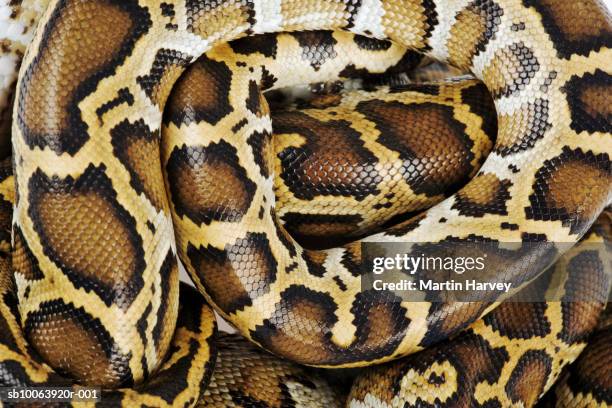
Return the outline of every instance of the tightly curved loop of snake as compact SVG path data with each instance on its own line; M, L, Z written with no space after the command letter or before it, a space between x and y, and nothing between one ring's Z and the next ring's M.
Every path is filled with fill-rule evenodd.
M448 239L555 244L578 241L610 201L612 136L605 94L609 87L610 18L597 2L558 3L523 1L471 2L389 1L378 4L343 2L174 2L64 0L51 2L24 61L16 96L13 142L17 197L13 227L15 289L6 282L5 289L18 295L19 319L7 327L23 326L31 345L55 370L86 383L115 387L141 383L153 371L162 377L175 330L179 302L173 230L177 239L176 249L198 287L219 313L232 322L245 337L278 355L300 363L330 367L362 366L387 361L436 344L468 326L490 308L483 304L438 304L401 302L389 293L360 292L360 242L322 251L304 249L285 232L275 207L275 164L271 122L261 90L298 81L273 71L273 65L249 66L249 43L232 66L210 53L194 65L175 90L163 121L162 110L173 85L186 66L212 46L223 55L223 43L246 33L312 29L344 29L389 40L470 71L484 83L496 103L498 131L494 149L472 182L423 214L366 239L371 242L439 241ZM329 189L320 175L293 173L286 192L299 200L343 198L350 207L389 188L375 183L382 169L372 166L340 173L343 189ZM381 99L356 102L355 112L373 123L378 142L406 163L418 156L413 146L403 146L391 119L411 109ZM452 114L436 105L425 110L453 135L458 125ZM338 72L333 49L326 50L331 65L310 65L309 80ZM349 139L351 134L328 118L309 119L314 129L322 123ZM341 153L364 157L359 143L345 147L330 146L331 156ZM320 222L330 230L344 223L357 229L359 222L341 213L333 223ZM527 274L522 258L507 275L512 283ZM57 347L77 337L94 352ZM135 387L131 401L144 401L151 396ZM473 170L463 159L453 163L465 175ZM161 164L150 158L159 155L158 131L162 129ZM433 197L426 188L412 193ZM588 22L569 17L579 14L588 17ZM426 172L426 182L435 179L436 173Z

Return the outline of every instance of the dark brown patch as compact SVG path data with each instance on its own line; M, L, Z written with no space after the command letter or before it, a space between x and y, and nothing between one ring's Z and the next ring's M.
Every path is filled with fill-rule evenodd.
M511 114L499 114L499 131L495 151L502 156L506 156L530 149L539 141L552 126L549 120L549 104L547 100L541 99L537 99L533 102L529 102L523 105L516 111Z
M248 96L245 102L246 108L251 112L258 117L261 117L269 114L269 110L267 102L260 89L256 81L250 80L248 86Z
M111 181L106 175L104 166L96 167L91 165L77 178L68 177L62 180L57 176L49 177L40 170L36 171L29 180L29 205L28 213L32 220L34 229L39 234L44 253L61 269L76 287L95 292L109 307L112 303L123 309L127 309L143 286L142 275L145 265L143 242L136 229L136 219L117 202L117 196ZM109 245L109 240L113 241L116 245Z
M598 69L593 74L587 73L582 77L572 76L568 82L564 85L563 89L567 95L572 117L571 126L576 132L580 132L585 131L589 133L601 132L604 133L612 133L612 106L609 99L612 92L612 76L604 71Z
M337 307L332 298L327 294L313 291L303 286L292 286L281 294L281 300L276 306L270 318L266 320L251 333L251 337L267 349L283 356L291 357L294 362L322 362L332 360L335 356L330 348L331 328L336 322L338 318L333 314Z
M266 90L272 88L277 81L278 79L272 74L267 70L265 66L262 66L261 69L262 71L260 85L262 90Z
M540 64L530 48L527 47L521 42L511 44L505 48L496 52L493 58L487 67L483 70L483 78L494 99L513 94L522 90L529 84L531 80L540 69Z
M203 56L192 65L176 83L167 105L164 121L167 125L170 121L179 127L193 123L205 122L214 125L233 111L229 99L229 95L232 73L225 63L215 61Z
M45 278L41 270L40 270L38 261L32 252L21 230L18 226L14 226L13 229L14 242L12 254L12 264L15 272L21 274L26 280L39 280Z
M290 257L292 258L297 255L297 251L294 240L289 234L287 230L281 225L277 217L276 212L274 207L270 207L270 215L273 222L274 228L275 226L276 235L279 240L287 250ZM266 202L265 195L264 197L264 203Z
M186 216L198 225L209 224L213 221L230 222L239 222L250 207L256 188L255 183L249 179L244 168L240 165L236 149L224 141L206 146L184 146L175 148L171 154L166 165L168 177L173 182L169 185L176 213L181 217Z
M163 367L144 383L137 386L136 390L140 394L156 396L164 400L168 405L173 405L179 395L195 384L209 384L217 354L216 343L216 327L209 328L206 322L214 321L214 315L210 307L206 305L202 295L189 285L181 283L180 288L180 298L179 302L181 306L176 324L177 329L183 332L188 331L197 337L189 339L179 347L175 345L170 349ZM102 398L106 404L120 405L120 403L107 399L103 391ZM199 373L193 371L194 365L204 369ZM208 337L203 338L203 329L209 331ZM208 356L202 352L205 347L209 350ZM188 405L196 402L192 400Z
M396 402L394 395L401 395L403 390L418 389L423 391L423 398L416 398L414 405L401 398L399 402L403 408L432 407L471 407L481 406L490 408L496 405L483 405L475 397L478 384L485 382L491 384L497 383L505 363L508 359L508 353L503 347L495 348L480 336L468 331L455 339L427 349L380 368L376 368L359 377L353 385L350 398L355 398L363 402L368 394L383 401ZM428 371L430 372L427 385L422 382ZM442 398L451 389L447 399ZM417 375L406 375L410 372L416 372Z
M319 364L334 365L363 360L370 361L391 354L396 348L403 337L410 322L405 316L406 311L400 304L400 299L387 292L366 291L358 294L352 306L351 312L356 316L353 323L357 328L355 341L348 347L339 347L331 341L331 329L337 321L335 314L337 306L331 296L325 293L316 292L303 286L293 285L281 294L281 298L270 318L251 332L251 336L268 350L303 364Z
M610 15L603 3L595 0L577 1L533 0L522 0L527 7L533 7L541 14L542 22L556 49L559 57L568 59L574 54L588 56L591 51L598 51L602 48L612 48L612 31L610 23Z
M456 194L454 203L452 209L458 210L460 214L473 217L481 217L487 214L492 214L507 215L507 210L506 203L510 198L509 188L513 185L509 180L501 180L491 173L485 173L477 176L467 185Z
M325 274L326 270L324 264L327 258L327 253L324 251L312 251L306 250L302 253L302 257L306 263L307 271L314 276L321 277Z
M278 264L271 250L269 241L266 235L262 233L248 233L245 238L237 239L234 244L228 245L222 250L211 247L197 249L189 244L187 252L190 261L206 290L216 304L229 314L234 313L252 304L252 300L269 292L270 286L276 278Z
M157 312L156 323L152 331L156 349L166 349L170 342L174 333L175 322L178 309L179 289L179 272L176 257L172 251L168 251L159 273L161 280L161 293L160 298L162 301Z
M289 147L278 154L282 170L280 174L285 183L297 198L310 200L316 196L344 196L362 200L369 195L378 194L377 186L381 179L374 167L377 159L369 150L365 149L360 134L351 128L349 123L343 120L322 122L300 112L290 111L275 114L274 134L297 133L305 138L306 142L301 147ZM334 140L334 144L329 144L328 140Z
M235 53L243 55L250 55L258 53L266 57L272 58L276 58L277 49L278 47L277 34L264 34L238 39L230 42L229 45Z
M494 142L498 135L498 115L495 109L494 103L489 92L483 83L479 82L474 85L463 89L461 91L462 102L468 105L470 109L470 111L479 116L482 121L481 128L485 134L490 140Z
M455 380L459 390L452 397L454 402L449 405L464 406L477 406L474 395L478 384L483 382L494 384L498 382L504 365L509 359L507 351L501 347L493 347L487 340L469 331L456 339L442 344L424 352L409 357L412 365L403 365L402 370L403 374L412 366L419 372L423 372L435 363L450 362L459 377ZM442 375L440 379L452 378L451 375Z
M567 275L565 286L565 294L562 299L562 305L563 327L558 337L568 344L572 344L586 341L588 337L596 326L602 306L608 299L608 290L610 286L610 279L606 272L603 262L597 250L584 250L570 259L566 267Z
M251 147L255 161L259 168L261 174L264 178L268 178L272 169L273 156L274 154L271 135L267 132L262 132L256 131L251 134L247 140L247 142Z
M129 90L129 88L123 88L118 91L116 97L104 103L96 109L96 114L101 124L104 124L103 118L105 114L109 112L113 109L125 103L129 106L132 106L134 102L134 98L133 94Z
M340 241L358 230L359 224L362 220L362 216L358 214L340 215L315 214L288 212L281 217L285 227L291 234L301 245L309 247L321 247L331 245Z
M466 328L480 317L487 305L483 302L434 302L428 316L428 331L419 345L423 347L429 347L439 342L447 339L453 335Z
M166 49L160 49L156 55L148 75L136 77L136 80L152 102L158 106L162 106L166 100L174 84L184 70L190 63L192 58L187 54L176 50Z
M394 101L390 102L372 100L359 103L356 109L376 124L376 129L380 131L378 142L390 149L399 153L402 163L401 171L404 178L415 193L431 197L455 190L466 182L472 168L471 162L474 156L471 150L473 143L465 132L465 125L454 119L452 107L432 103L406 104ZM438 162L440 166L432 166L431 162Z
M502 222L499 227L506 230L515 231L519 230L520 226L517 224L505 222Z
M526 406L533 406L543 392L552 368L552 359L544 350L529 350L519 359L505 387L506 395L516 404L521 402Z
M338 276L334 276L333 278L334 282L338 285L338 288L342 291L346 291L347 289L347 287L343 280Z
M300 402L316 404L320 398L327 400L335 394L328 386L326 382L321 381L312 373L292 363L278 359L271 360L266 352L246 341L238 335L221 334L218 339L219 353L215 367L215 374L206 396L198 401L198 406L202 408L233 407L268 408L282 408L296 407L296 397ZM312 392L320 392L318 396Z
M393 44L389 41L385 40L381 40L360 35L354 35L353 40L357 46L361 49L372 51L385 51L389 49Z
M299 32L291 33L297 40L302 50L302 59L309 62L315 71L318 71L323 64L328 60L335 58L338 54L335 50L335 46L337 42L330 31L301 31Z
M569 227L572 234L582 234L601 212L607 201L612 183L612 167L608 154L603 153L596 155L589 151L585 153L580 149L572 150L568 147L564 147L562 154L550 160L546 160L541 168L537 171L533 188L533 193L529 197L531 205L525 208L527 219L550 221L561 221L564 227Z
M372 290L367 290L357 293L350 312L355 316L353 323L357 328L355 333L356 341L353 347L356 352L347 351L351 360L356 358L352 354L362 354L363 361L370 361L393 353L404 337L410 324L410 320L406 315L406 308L402 306L400 298L391 292Z
M130 175L130 185L140 194L144 194L154 207L161 211L167 211L166 195L163 177L157 166L159 155L159 132L151 130L142 119L134 123L125 120L111 130L112 143L114 155L118 158L128 171Z
M404 235L415 229L419 226L421 221L426 218L426 213L422 211L422 213L391 227L383 232L387 235L399 237Z
M58 154L66 152L73 156L89 138L87 125L82 119L78 104L96 89L102 79L114 74L116 69L131 53L135 43L150 27L151 21L147 10L139 7L135 0L115 0L85 1L63 0L53 10L42 35L41 48L24 74L24 79L21 83L17 122L29 147L49 148ZM52 71L54 80L49 81L49 76ZM91 41L83 41L84 37Z
M75 308L72 303L67 304L58 299L42 303L37 311L29 313L26 317L24 331L27 338L44 360L49 364L59 373L70 378L78 379L85 384L107 387L130 386L133 380L129 365L130 355L123 354L111 336L99 320L88 313L82 308Z
M583 395L591 397L599 404L595 405L612 406L612 377L610 374L610 368L612 365L612 353L610 353L610 346L612 343L612 326L609 326L605 329L601 330L594 334L589 344L575 363L569 366L566 383L570 390L576 395Z
M451 29L450 36L447 46L449 50L449 60L451 64L461 68L466 69L470 67L475 56L484 51L488 43L494 36L498 29L503 14L503 10L496 2L489 0L478 0L472 2L457 14L455 23Z
M341 259L341 263L353 276L358 277L368 272L367 271L363 264L362 260L362 244L358 241L354 241L343 246L344 252Z
M542 302L504 302L492 312L484 317L484 323L491 327L502 335L512 339L528 339L535 336L544 337L550 333L550 323L545 314L547 308L547 304Z

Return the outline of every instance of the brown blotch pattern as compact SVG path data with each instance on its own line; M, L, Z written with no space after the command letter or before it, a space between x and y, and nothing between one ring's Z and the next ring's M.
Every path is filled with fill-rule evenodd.
M24 74L24 79L21 83L17 122L29 147L49 148L59 154L65 152L74 155L89 138L86 125L83 121L78 106L79 102L96 89L98 83L104 78L114 74L115 70L131 52L136 40L147 31L151 23L147 10L139 7L135 0L71 1L60 2L52 13L44 31L40 50ZM51 71L55 74L54 86L48 86L47 77ZM83 42L83 38L93 39Z
M498 132L498 115L496 111L492 97L483 83L478 82L471 86L470 86L461 90L461 94L462 102L469 106L470 111L480 117L482 121L481 128L487 137L494 143L501 133L502 132Z
M387 235L399 237L404 235L415 229L420 225L421 221L426 218L425 211L417 215L388 228L383 232Z
M442 343L419 353L413 354L387 366L368 370L364 375L360 375L353 385L349 399L363 400L367 393L385 401L394 401L389 399L391 395L396 396L403 407L410 408L428 406L453 407L478 406L481 401L475 401L475 391L478 384L485 381L492 385L498 381L503 367L508 358L508 352L502 348L492 347L484 338L469 331L452 341ZM432 369L435 364L446 364L451 365L431 372L427 380L429 389L423 389L424 376L427 371ZM406 400L414 396L412 390L417 387L421 388L423 398L418 398L415 405ZM449 399L440 399L440 390L454 390ZM376 386L372 388L369 384L384 384L384 387ZM458 374L456 380L451 383L454 373ZM424 400L428 394L431 399Z
M209 386L204 392L198 403L198 408L211 408L224 407L229 408L252 407L281 408L299 406L323 406L331 408L341 408L341 398L325 381L297 365L281 359L273 359L267 354L239 336L224 334L218 338L219 352L215 366L215 371Z
M567 376L564 380L564 386L568 388L565 392L570 392L585 402L589 402L594 406L601 404L604 406L608 406L612 405L612 376L610 376L610 368L612 365L612 353L610 353L610 344L612 344L612 325L606 326L594 333L587 347L580 355L574 364L570 365L567 372Z
M293 285L281 294L281 300L276 306L269 319L267 319L251 333L251 337L267 349L277 354L285 356L298 363L315 363L327 362L337 357L330 347L331 328L337 319L334 313L337 307L330 295L314 291L303 286Z
M543 392L552 368L552 358L543 350L529 350L520 358L511 374L508 382L505 387L506 394L513 403L517 404L521 402L526 406L533 406Z
M250 80L248 87L248 96L245 102L245 105L248 110L258 117L261 117L269 114L268 104L256 81Z
M489 64L483 71L483 79L492 95L495 99L513 94L522 90L529 84L531 80L540 69L539 63L532 50L524 45L522 42L512 44L501 50L497 51Z
M343 246L344 252L342 256L341 263L353 276L357 277L367 273L367 269L363 265L362 251L362 247L361 243L357 241L353 241Z
M181 283L178 316L176 323L176 336L161 369L155 373L145 382L137 386L138 393L151 395L163 399L168 405L175 405L178 396L192 395L197 398L199 394L195 388L200 387L204 388L209 382L217 355L216 344L217 331L213 311L205 302L204 298L196 289L185 283ZM119 401L110 400L103 394L104 404L121 405ZM199 369L194 371L194 366Z
M232 313L252 304L252 300L269 292L270 286L276 278L278 264L272 252L269 241L266 235L262 233L248 233L245 237L237 240L234 244L226 246L225 250L219 250L211 247L195 249L190 243L187 254L195 270L210 296L226 313Z
M608 289L610 284L603 261L594 247L590 250L584 250L569 260L567 267L567 276L565 286L565 294L562 300L562 307L563 327L558 337L568 344L586 341L588 337L592 332L597 323L601 307L608 299Z
M290 34L296 38L302 50L302 59L309 62L315 71L318 71L325 62L336 57L337 53L334 48L338 41L332 36L332 32L328 31L301 31Z
M162 173L154 166L160 154L159 147L159 134L148 127L142 119L134 123L125 120L110 131L111 135L114 155L118 158L128 171L130 175L130 185L140 194L144 194L154 207L161 211L167 209L166 195Z
M465 132L465 125L454 119L452 107L432 103L406 104L396 101L388 102L377 100L359 102L356 109L368 119L375 123L376 129L380 131L378 142L389 149L398 152L403 163L400 170L404 178L415 193L431 197L455 190L465 182L472 169L471 162L474 156L471 150L473 143ZM432 161L439 162L439 166L432 166Z
M542 99L538 99L533 102L529 102L523 105L513 113L507 114L500 114L498 119L499 127L499 131L496 144L495 151L502 156L506 156L530 149L539 141L552 126L549 120L549 104L547 100Z
M503 11L497 3L489 0L479 1L470 2L468 6L457 14L455 24L451 27L450 36L447 46L449 51L449 62L454 65L464 69L468 69L472 65L472 61L479 53L484 51L487 44L494 36L498 29Z
M321 277L325 274L326 270L324 264L327 258L327 252L323 251L314 251L306 250L302 253L302 257L306 263L307 267L307 271L314 276Z
M568 59L574 54L586 56L592 51L598 51L602 48L612 48L612 32L610 22L610 15L604 3L594 0L568 1L546 0L523 0L524 6L533 7L540 13L543 24L555 47L559 57Z
M116 194L111 181L105 173L105 166L95 167L91 165L77 178L68 177L64 179L55 176L49 177L39 170L34 173L29 181L29 204L28 214L32 220L35 231L39 234L44 253L64 272L76 287L95 292L109 306L113 303L123 309L127 309L142 288L142 273L145 267L144 253L142 239L136 229L136 222L132 215L117 202Z
M547 308L547 304L543 302L506 302L484 317L484 323L491 327L502 335L512 339L529 339L535 336L544 337L550 333L551 324L545 314Z
M251 147L254 159L259 168L261 174L264 178L268 178L272 169L273 157L274 152L273 149L273 143L271 135L267 132L254 131L247 140L247 142Z
M362 216L358 214L342 215L314 214L290 212L285 214L281 218L285 227L291 234L302 246L313 247L320 247L334 244L349 236L357 231L362 220Z
M274 134L298 133L307 140L299 147L289 147L278 154L281 168L280 176L296 198L309 200L317 196L344 196L362 200L367 196L378 194L377 185L382 180L374 166L378 159L370 151L366 149L359 133L350 127L350 123L344 120L320 121L301 112L287 111L275 115ZM326 142L334 139L333 146Z
M278 46L277 34L263 34L254 36L241 38L230 42L228 44L235 53L243 55L250 55L258 53L269 58L276 58Z
M362 291L357 294L350 311L355 317L352 323L357 327L355 335L356 340L353 345L354 351L346 350L350 360L357 359L353 354L361 354L361 360L368 361L392 354L405 336L411 321L406 316L406 310L401 304L401 300L395 293L386 291L379 291L371 289Z
M560 155L550 160L546 160L536 174L532 193L529 198L531 206L524 208L528 219L551 221L561 221L564 227L569 227L572 234L579 234L584 233L588 225L592 223L602 210L612 184L612 166L608 154L603 153L597 155L590 151L584 152L580 149L572 150L566 146ZM582 181L576 185L576 180Z
M428 328L427 332L420 343L421 347L428 347L450 337L465 328L480 317L486 307L485 302L434 302L429 313L428 319Z
M170 250L167 254L160 270L161 286L161 297L162 301L157 312L157 316L156 323L153 329L153 337L156 349L166 350L174 334L175 322L178 310L179 288L179 273L178 266L175 254Z
M37 311L26 315L24 331L26 337L39 353L44 360L59 373L70 378L78 379L85 384L106 387L130 386L132 382L132 376L129 366L130 355L122 354L115 342L99 320L88 313L82 308L75 308L73 304L67 304L58 299L42 303Z
M405 316L406 310L400 306L400 299L390 292L367 291L358 294L352 306L351 311L355 317L356 339L348 348L338 346L331 341L331 329L337 321L335 314L337 306L329 294L317 292L303 286L292 285L281 294L281 298L270 318L266 320L251 333L251 337L270 351L281 355L290 356L293 361L304 364L324 364L336 365L354 361L370 361L390 354L396 349L404 335L410 322Z
M21 274L26 280L39 280L44 278L44 275L40 269L38 261L32 252L21 230L18 226L13 226L13 239L14 241L12 253L12 264L15 272Z
M189 55L179 51L168 49L160 49L156 55L148 75L136 77L136 80L152 102L159 106L163 105L171 90L175 82L191 61L191 57Z
M487 214L507 215L506 203L510 198L509 188L513 184L508 180L501 180L491 173L485 173L477 176L467 185L456 194L454 203L452 208L458 210L461 215L476 217L481 217Z
M572 122L571 120L571 127L577 132L585 131L589 133L593 133L597 132L608 133L612 133L612 104L610 104L609 98L612 93L612 76L604 71L598 69L593 74L589 73L584 74L582 77L574 76L565 84L563 88L568 97L567 99L570 106Z
M390 41L367 37L360 35L355 35L353 38L354 43L361 49L372 51L385 51L389 49L392 45Z
M215 61L203 56L194 63L176 83L168 101L164 119L166 124L171 122L178 126L204 122L215 125L234 110L229 101L229 95L232 72L225 63Z
M221 141L205 147L199 146L188 146L176 147L171 154L166 165L168 179L172 181L170 189L172 199L177 215L181 217L186 216L198 225L209 224L214 221L225 222L239 222L250 207L256 188L255 183L249 179L244 168L240 165L236 149L226 142Z

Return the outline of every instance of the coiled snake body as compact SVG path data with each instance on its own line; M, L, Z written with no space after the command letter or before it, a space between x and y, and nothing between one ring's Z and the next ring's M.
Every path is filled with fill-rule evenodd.
M439 2L427 0L389 1L171 1L57 0L50 3L24 60L17 88L12 135L16 192L13 225L15 290L3 281L4 290L17 295L20 321L6 323L13 333L20 323L32 347L58 372L81 381L109 387L128 387L156 374L163 380L165 366L179 366L180 356L207 352L206 339L212 328L188 326L189 349L177 347L178 281L175 253L179 255L197 285L217 311L233 323L243 335L269 351L296 362L327 367L363 366L391 360L430 346L459 332L490 309L489 304L405 302L389 292L361 291L361 242L319 251L302 248L282 227L275 205L272 127L262 90L300 82L299 75L282 76L267 65L255 67L236 59L231 66L208 54L191 68L196 80L178 87L164 119L163 110L173 85L185 68L210 48L241 36L267 32L311 30L344 30L388 40L472 72L492 94L497 112L498 133L492 153L468 185L421 215L365 239L371 242L437 242L445 239L548 244L578 242L612 198L610 159L612 142L608 103L611 30L610 18L596 1L565 2L520 0ZM372 165L339 173L344 187L330 191L319 176L289 186L290 193L303 201L340 196L353 205L381 192L392 205L378 167ZM419 152L399 139L392 118L410 109L383 99L355 105L355 112L373 123L376 140L405 163L418 159ZM537 254L526 251L499 276L513 283L522 282L530 266L524 261ZM153 403L196 402L200 388L195 386ZM458 124L448 109L424 108L451 132ZM307 77L316 81L328 80L337 70L313 63ZM150 392L138 385L129 391L129 402L145 404ZM31 376L21 362L2 370L18 379ZM466 175L479 160L473 156L452 163ZM509 397L513 402L534 403L521 390ZM50 370L31 382L46 383L53 377ZM486 128L484 122L474 120L463 127ZM338 146L328 146L333 155L348 154ZM196 378L206 378L206 368L201 364ZM438 174L427 170L425 186ZM86 347L64 347L76 339ZM433 197L427 188L412 193ZM326 56L333 62L336 56L328 48ZM356 143L352 155L364 154ZM328 119L318 120L341 130Z

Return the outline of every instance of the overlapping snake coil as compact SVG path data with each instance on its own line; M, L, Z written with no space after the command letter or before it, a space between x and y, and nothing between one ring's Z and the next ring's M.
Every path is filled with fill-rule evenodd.
M167 0L23 0L0 5L2 75L0 133L11 134L12 158L2 164L0 291L0 386L102 386L101 406L165 406L272 407L345 405L337 391L296 363L327 368L368 367L355 379L346 407L533 406L561 375L561 383L544 401L562 406L604 406L612 404L607 329L603 322L577 365L563 369L578 357L596 328L610 289L610 217L604 210L612 201L612 124L610 115L612 20L598 0ZM362 290L363 242L407 243L430 242L515 243L489 277L538 291L561 280L559 302L410 302L389 291ZM376 79L362 90L325 95L294 109L271 113L263 91L381 74L395 75L418 66L424 55L472 73L474 77L419 85L400 81L381 86ZM216 371L217 339L213 309L232 323L246 340L222 339ZM179 283L177 258L184 264L200 293ZM548 262L558 258L552 275L541 274Z

